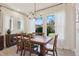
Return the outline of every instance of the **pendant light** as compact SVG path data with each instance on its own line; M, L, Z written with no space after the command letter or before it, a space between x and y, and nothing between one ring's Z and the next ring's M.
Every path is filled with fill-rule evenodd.
M35 20L36 18L36 3L34 3L34 9L33 16Z

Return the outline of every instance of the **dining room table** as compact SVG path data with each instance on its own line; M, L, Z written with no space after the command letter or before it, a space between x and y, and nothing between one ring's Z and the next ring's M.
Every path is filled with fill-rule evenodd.
M35 36L29 40L31 41L31 42L35 44L37 44L40 46L39 49L40 47L39 56L44 56L45 54L45 46L47 43L48 42L51 40L51 37L45 36L46 37L42 36ZM24 39L27 39L27 37L24 37ZM21 38L19 35L18 38ZM16 38L16 37L15 36L15 38Z
M51 37L45 36L46 37L42 36L36 36L32 38L31 37L31 41L32 43L40 45L40 49L39 56L44 56L45 54L45 46L47 43L48 42L51 40ZM27 38L26 37L26 39L27 39Z

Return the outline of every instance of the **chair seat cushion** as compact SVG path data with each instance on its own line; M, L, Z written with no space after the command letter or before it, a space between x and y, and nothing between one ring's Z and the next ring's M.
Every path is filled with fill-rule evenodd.
M50 49L53 50L53 44L48 44L44 47L46 47L46 49Z

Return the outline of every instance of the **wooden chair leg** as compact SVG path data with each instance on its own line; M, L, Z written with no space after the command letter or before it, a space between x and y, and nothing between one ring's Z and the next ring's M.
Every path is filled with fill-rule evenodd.
M58 56L57 51L56 49L55 53L56 51L56 56Z
M19 48L18 46L17 49L16 53L18 54Z
M31 51L30 49L29 54L31 57Z
M16 52L18 55L18 48Z
M24 50L23 56L25 56L26 50Z
M55 51L53 51L53 56L55 56Z
M21 52L20 56L22 56L23 52L23 50L21 50Z
M25 57L26 51L26 49L24 49L23 57L24 55Z
M30 57L31 56L31 52L29 52Z

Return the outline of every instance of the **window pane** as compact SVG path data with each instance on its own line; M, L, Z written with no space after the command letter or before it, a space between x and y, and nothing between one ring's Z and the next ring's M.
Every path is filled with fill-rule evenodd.
M41 16L37 16L35 20L36 30L36 32L42 32L42 27L43 21Z
M9 28L12 32L13 28L13 18L14 17L10 16L9 23Z
M47 23L51 23L49 22L54 21L55 18L54 15L51 15L47 16Z
M10 24L9 28L10 27L9 29L11 30L11 28L12 22L10 18L9 23L10 21L9 25Z
M43 23L42 18L43 17L40 16L36 17L35 22L36 25L42 25Z
M18 28L20 31L21 27L21 23L22 22L18 21Z
M51 15L47 16L47 34L48 36L52 36L55 32L55 19L54 15Z

